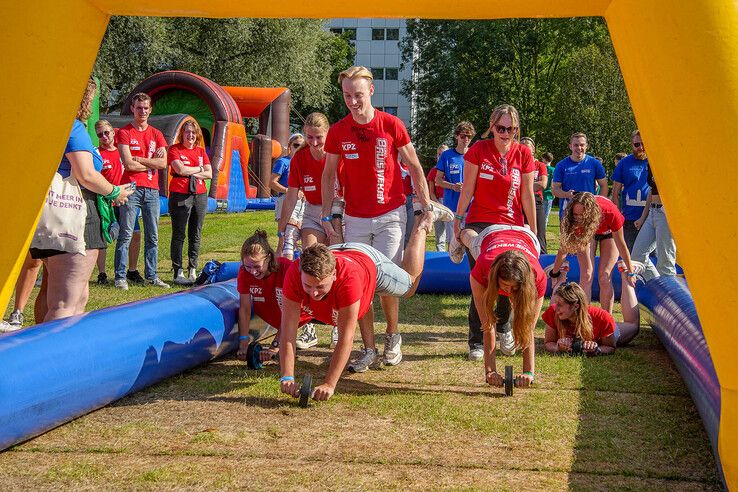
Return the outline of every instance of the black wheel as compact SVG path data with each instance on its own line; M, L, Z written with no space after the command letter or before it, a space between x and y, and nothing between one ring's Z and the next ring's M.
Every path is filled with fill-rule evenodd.
M312 392L312 375L308 374L304 376L302 384L300 391L299 403L300 407L307 408L309 404L309 402Z
M509 365L505 367L505 377L504 381L505 391L506 396L512 396L513 394L514 381L513 370L513 366Z
M583 354L582 341L580 338L576 338L572 341L571 352L573 356L579 356Z
M252 342L247 349L247 359L246 357L247 367L250 369L257 370L262 369L263 366L260 359L260 354L263 348L260 343Z

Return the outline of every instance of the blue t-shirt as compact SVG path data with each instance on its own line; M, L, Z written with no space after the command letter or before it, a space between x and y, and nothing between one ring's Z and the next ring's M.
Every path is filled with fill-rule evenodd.
M619 161L612 175L612 181L623 184L623 189L621 195L621 209L626 220L631 221L639 220L646 202L647 194L650 188L647 181L648 169L648 160L638 160L632 153Z
M558 162L555 168L553 178L553 182L561 183L561 191L588 192L596 194L597 188L596 180L606 178L604 167L600 161L587 154L580 162L573 161L570 156ZM568 200L560 199L560 216L562 216Z
M93 144L85 126L81 121L75 119L66 147L57 171L64 178L70 177L71 169L71 164L65 155L71 152L86 151L91 153L93 158L93 164L96 171L101 172L103 165L103 160L98 150Z
M444 179L448 182L454 184L463 182L464 162L464 154L458 153L454 147L443 152L440 156L435 169L444 173ZM460 195L460 192L448 189L444 189L443 204L454 212L456 211Z
M272 173L280 175L278 183L286 188L288 187L288 182L290 163L291 156L284 156L277 159L273 164Z

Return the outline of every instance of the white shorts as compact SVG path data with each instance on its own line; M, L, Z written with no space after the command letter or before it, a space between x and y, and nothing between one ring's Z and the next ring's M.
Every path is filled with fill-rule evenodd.
M532 240L535 246L537 255L540 255L541 248L538 239L535 234L526 226L501 225L495 224L496 225L491 225L481 231L481 233L475 237L470 246L469 250L475 261L481 253L481 247L484 240L489 235L499 231L512 230L520 231L526 233Z
M378 217L368 218L353 217L347 214L344 217L344 241L349 242L354 242L366 244L376 249L398 265L402 263L405 230L407 219L406 206L404 203L397 208Z
M296 203L291 216L289 220L288 219L288 224L299 226L303 218L305 207L306 200L302 199L298 199ZM275 220L279 221L284 202L286 198L286 193L277 198L275 205Z

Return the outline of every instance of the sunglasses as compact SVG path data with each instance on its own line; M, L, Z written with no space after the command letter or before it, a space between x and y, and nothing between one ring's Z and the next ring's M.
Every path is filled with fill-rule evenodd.
M641 142L635 142L632 144L634 148L641 148L643 147L643 143Z
M106 136L106 137L112 134L112 132L108 130L105 130L105 131L98 133L97 134L98 138L103 137L101 136Z
M502 134L507 133L512 135L513 131L516 127L512 126L508 126L508 127L501 125L494 125L495 128L498 133Z
M506 176L508 172L508 165L507 167L508 162L507 162L506 158L501 156L498 160L498 161L500 165L499 174L503 176Z
M299 143L295 143L291 144L292 149L293 148L297 148L300 147L301 144Z
M459 134L458 137L464 139L472 139L473 137L472 135L468 134Z

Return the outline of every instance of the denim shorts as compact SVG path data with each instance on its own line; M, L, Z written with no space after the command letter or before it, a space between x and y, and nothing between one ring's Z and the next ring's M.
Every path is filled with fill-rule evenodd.
M413 284L411 276L404 270L394 263L386 256L375 248L362 243L349 242L330 246L329 249L341 251L350 250L359 251L370 257L375 264L377 269L376 288L376 294L383 296L388 296L401 297L411 290Z

